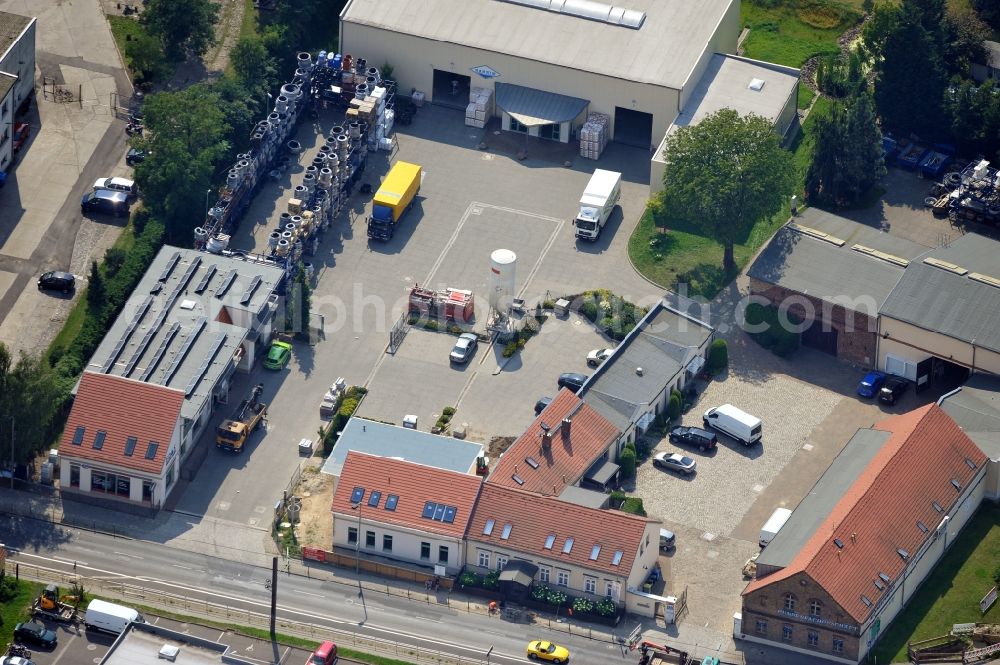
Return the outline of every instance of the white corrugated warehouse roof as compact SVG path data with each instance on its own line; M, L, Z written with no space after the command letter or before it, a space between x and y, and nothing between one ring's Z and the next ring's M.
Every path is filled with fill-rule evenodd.
M714 35L719 24L734 0L608 0L608 4L646 13L645 20L639 30L496 0L350 0L342 13L342 21L485 50L638 82L681 89Z

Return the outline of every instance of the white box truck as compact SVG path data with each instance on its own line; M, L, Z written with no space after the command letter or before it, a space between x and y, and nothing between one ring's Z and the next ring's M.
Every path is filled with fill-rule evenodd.
M792 511L786 508L778 508L773 512L760 531L759 542L760 547L766 547L777 534L791 516Z
M86 610L84 622L87 629L102 630L116 635L122 633L131 622L144 623L144 618L139 612L131 608L96 599L92 599Z
M585 240L596 241L620 198L621 173L598 169L593 174L580 201L578 214L574 222L576 229L576 237Z

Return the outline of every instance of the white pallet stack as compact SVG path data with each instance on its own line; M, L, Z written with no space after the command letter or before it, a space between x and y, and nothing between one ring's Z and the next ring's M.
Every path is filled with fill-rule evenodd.
M610 129L610 116L594 112L589 114L580 131L580 156L590 159L599 159L609 139Z
M470 90L470 103L467 105L465 117L465 125L480 128L484 128L487 121L493 114L493 91L489 89L480 87L472 87Z

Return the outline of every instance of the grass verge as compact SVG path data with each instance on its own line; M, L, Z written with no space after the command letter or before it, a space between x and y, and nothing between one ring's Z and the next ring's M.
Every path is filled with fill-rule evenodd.
M839 53L838 37L862 18L857 8L861 2L842 3L831 0L791 0L772 7L764 7L747 1L741 5L743 25L751 30L744 44L745 55L752 58L800 68L804 62L813 56Z
M30 606L33 600L38 594L43 585L21 580L17 582L18 591L14 597L0 604L0 645L5 645L13 641L13 632L16 624L31 619Z
M1000 623L1000 604L996 604L984 615L980 614L979 601L993 585L992 576L1000 559L1000 507L994 504L985 503L970 520L954 543L882 637L874 651L877 662L907 662L907 642L948 634L954 623Z
M263 640L270 641L270 634L268 630L225 623L178 613L147 606L133 605L136 609L145 614L167 618L179 621L212 627ZM408 661L363 652L338 645L338 655L373 665L414 665ZM300 637L277 633L276 641L289 646L306 649L312 651L320 645L318 641ZM108 598L109 602L119 602L114 599Z
M807 108L817 94L806 85L800 83L798 88L797 103L797 108L801 110Z
M126 66L130 72L134 71L130 60L126 55L125 47L127 42L132 38L137 37L144 33L144 29L136 18L117 15L107 15L107 19L110 25L113 37Z

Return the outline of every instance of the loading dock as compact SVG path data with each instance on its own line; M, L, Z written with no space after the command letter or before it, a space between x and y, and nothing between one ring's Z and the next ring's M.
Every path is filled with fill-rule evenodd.
M652 145L653 114L616 106L614 116L614 138L615 142L631 146L649 149Z

